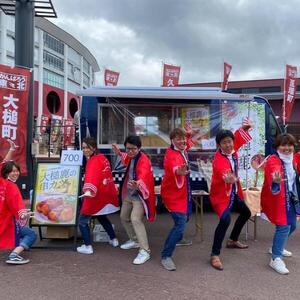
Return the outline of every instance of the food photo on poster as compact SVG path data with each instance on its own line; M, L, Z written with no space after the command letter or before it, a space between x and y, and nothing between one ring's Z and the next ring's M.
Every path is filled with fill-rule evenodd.
M76 215L77 209L80 168L79 166L69 166L56 163L38 163L35 188L32 204L32 210L34 213L34 218L31 219L31 225L76 225Z

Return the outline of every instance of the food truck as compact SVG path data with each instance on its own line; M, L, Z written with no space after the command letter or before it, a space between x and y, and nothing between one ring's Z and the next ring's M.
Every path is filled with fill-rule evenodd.
M239 152L239 172L243 185L247 187L262 183L263 175L257 169L266 156L272 152L272 144L277 134L281 132L275 116L267 100L260 96L240 94L233 94L222 92L220 88L174 87L94 87L82 90L77 93L82 99L80 117L80 135L81 141L87 134L97 138L98 149L108 157L111 163L116 183L122 180L124 170L119 159L112 150L111 144L116 144L124 150L123 142L128 134L135 134L141 137L143 151L148 154L152 162L156 186L159 185L164 174L163 169L163 160L166 149L170 143L169 134L175 127L183 127L188 122L195 132L194 138L198 142L189 150L190 174L193 189L209 189L209 172L207 166L211 166L211 160L216 150L215 135L222 128L234 131L240 127L244 118L250 117L254 123L254 127L250 132L253 138L250 142L242 147Z

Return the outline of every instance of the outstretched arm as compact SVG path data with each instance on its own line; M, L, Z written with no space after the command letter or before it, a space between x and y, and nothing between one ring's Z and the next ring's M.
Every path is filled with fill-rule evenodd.
M5 139L9 142L10 146L9 150L3 160L3 162L9 161L13 159L12 158L14 151L20 146L18 146L10 139Z
M236 151L245 144L249 142L252 138L248 131L252 128L253 128L253 123L249 118L245 118L242 124L242 127L235 131L234 136L234 150Z
M128 154L124 152L121 152L121 151L116 144L112 144L112 148L115 154L120 157L121 161L123 165L127 166L128 162Z

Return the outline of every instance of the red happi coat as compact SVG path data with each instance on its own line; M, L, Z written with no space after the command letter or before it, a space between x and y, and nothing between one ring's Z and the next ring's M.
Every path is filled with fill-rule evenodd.
M233 184L229 184L225 183L223 179L223 175L229 171L233 171L229 160L226 155L223 155L219 149L215 154L212 165L213 171L211 184L210 191L210 201L213 208L220 218L221 218L224 212L228 207L230 203L230 196L233 188ZM251 136L248 132L241 128L234 132L234 151L233 155L238 162L238 154L237 152L239 148L251 140ZM237 194L240 199L243 200L243 194L239 178L236 183L237 187Z
M261 201L262 211L274 225L287 225L288 223L287 207L285 189L285 184L284 180L281 181L280 188L279 192L272 194L272 175L275 171L279 172L284 179L284 172L281 160L276 154L272 154L267 160L264 171L264 181L261 196ZM296 170L298 157L294 155L293 163Z
M149 222L155 221L156 211L155 197L154 186L154 180L152 167L151 162L147 155L140 151L137 155L135 160L134 171L134 176L133 180L137 181L139 188L138 192L145 210L146 217ZM129 174L129 170L131 159L126 153L122 153L122 160L123 164L127 166L124 179L122 183L121 196L121 200L126 199L127 195L127 189Z
M112 175L110 164L106 157L102 154L98 154L91 157L87 162L84 180L83 192L86 192L87 190L91 191L92 197L84 197L83 205L82 205L80 213L86 215L104 215L108 214L113 213L119 210L118 192L116 190Z
M182 154L181 154L179 150L175 150L173 146L172 146L166 150L164 161L164 176L162 180L161 187L161 194L162 200L166 208L171 212L188 213L188 189L187 176L176 175L177 168L187 163ZM192 140L187 136L187 146L185 152L190 148L193 144Z
M294 165L298 173L300 173L300 152L298 152L294 154Z
M11 182L0 177L0 249L8 249L13 248L19 245L19 234L20 226L18 222L19 220L19 214L25 207L21 194L17 185Z

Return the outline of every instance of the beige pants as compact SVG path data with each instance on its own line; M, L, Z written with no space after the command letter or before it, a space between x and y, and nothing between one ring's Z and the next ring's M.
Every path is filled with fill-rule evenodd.
M123 200L120 216L121 220L127 234L130 239L139 242L140 248L150 252L148 241L147 234L143 220L145 211L142 202L138 200L133 200L127 198L127 199Z

